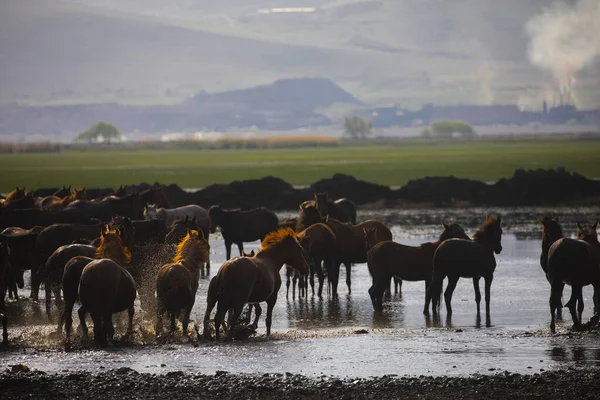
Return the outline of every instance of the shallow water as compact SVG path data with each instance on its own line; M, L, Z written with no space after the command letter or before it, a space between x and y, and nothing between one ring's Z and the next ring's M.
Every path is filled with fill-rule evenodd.
M220 370L257 373L284 372L364 377L388 374L409 375L464 375L507 370L512 372L529 373L571 365L596 365L600 360L600 343L596 334L566 335L571 320L565 309L565 323L559 326L560 335L550 336L549 331L548 284L539 265L540 231L534 218L550 210L536 209L506 209L501 211L506 222L502 253L498 255L491 296L491 324L486 328L486 320L477 320L472 280L460 280L454 295L452 321L447 320L443 305L439 321L423 316L424 282L404 282L401 296L393 296L382 314L374 313L367 291L372 282L365 263L352 268L352 293L348 294L345 282L340 281L338 299L311 297L300 299L286 298L285 271L281 269L284 281L273 315L273 337L265 338L264 313L259 324L258 336L245 342L200 344L196 347L186 343L163 345L135 345L103 350L62 351L58 338L48 337L53 328L27 298L9 304L10 334L26 347L0 352L0 359L4 365L20 363L46 371L110 369L125 366L144 372L166 372L176 370L210 373ZM455 220L471 232L487 210L425 210L370 212L362 213L360 218L379 218L392 225L395 240L410 245L435 240L440 231L438 221ZM556 210L564 218L567 235L574 230L574 219L592 220L599 215L599 208ZM212 276L224 259L224 243L218 234L211 238ZM197 300L192 315L193 320L202 321L208 279L201 279ZM584 289L585 304L584 321L592 316L592 287ZM246 245L247 251L259 247L258 242Z

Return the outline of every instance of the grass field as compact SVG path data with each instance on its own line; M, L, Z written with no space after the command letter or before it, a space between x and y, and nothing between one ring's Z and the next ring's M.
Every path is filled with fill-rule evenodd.
M589 178L600 177L600 141L531 140L493 141L450 143L415 143L348 145L328 148L272 149L261 150L139 151L67 151L59 153L38 154L24 153L0 155L0 192L10 191L17 185L32 188L61 186L65 184L90 187L117 187L121 184L136 184L142 182L174 183L187 188L199 188L215 183L226 183L236 180L259 178L270 175L279 177L295 185L306 185L339 172L349 174L361 179L391 186L401 186L411 179L427 176L453 176L490 181L512 176L515 169L553 168L562 164L569 172L577 172Z

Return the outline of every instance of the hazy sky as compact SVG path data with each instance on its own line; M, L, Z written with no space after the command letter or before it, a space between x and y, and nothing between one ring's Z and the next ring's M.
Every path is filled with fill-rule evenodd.
M0 0L0 103L52 104L115 101L126 103L171 103L180 101L200 91L219 91L268 83L283 77L320 76L329 78L367 103L395 103L418 105L427 102L442 104L476 104L509 103L537 107L542 99L556 100L560 92L581 107L600 106L600 0L583 0L554 3L544 0L453 0L330 1L188 0ZM303 12L282 12L287 7L304 8Z

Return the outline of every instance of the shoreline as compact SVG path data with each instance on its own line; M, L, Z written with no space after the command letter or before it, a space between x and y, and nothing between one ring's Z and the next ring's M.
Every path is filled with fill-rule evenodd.
M105 399L142 398L163 399L167 396L190 396L208 398L247 398L276 399L284 397L303 398L371 398L375 397L396 398L402 397L431 399L446 398L482 398L501 399L509 397L513 399L526 398L592 398L600 389L600 368L569 368L530 375L515 374L505 371L490 375L475 374L467 377L401 377L393 375L359 379L338 378L324 375L314 378L291 373L259 374L231 374L226 371L217 371L212 375L189 373L175 371L160 375L138 372L126 367L96 373L84 372L69 372L50 374L40 371L26 371L27 367L16 365L0 374L0 383L4 396L43 398L101 398Z

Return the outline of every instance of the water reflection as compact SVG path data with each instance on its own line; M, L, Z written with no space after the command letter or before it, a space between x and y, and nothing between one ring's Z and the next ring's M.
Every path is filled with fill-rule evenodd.
M562 343L559 345L554 345L547 350L547 353L552 360L559 363L563 363L571 361L575 362L578 364L590 362L596 363L600 362L600 348L582 344L583 343L576 343L571 345Z

